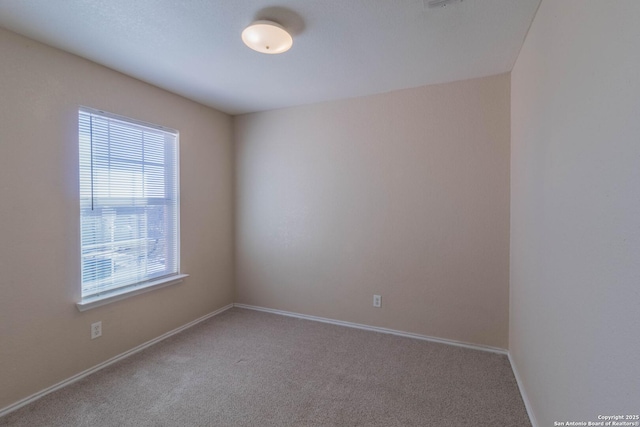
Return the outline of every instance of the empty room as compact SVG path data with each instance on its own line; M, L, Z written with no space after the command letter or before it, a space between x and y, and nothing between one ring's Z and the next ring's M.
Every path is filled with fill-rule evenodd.
M640 426L640 0L183 0L0 0L0 426Z

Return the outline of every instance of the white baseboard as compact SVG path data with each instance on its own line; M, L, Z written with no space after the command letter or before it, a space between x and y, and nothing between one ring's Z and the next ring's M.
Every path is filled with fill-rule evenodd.
M507 355L508 353L506 349L463 342L429 336L413 333L355 323L314 316L268 308L238 303L234 303L234 307L266 312L281 315L315 321L354 328L384 333L405 337L434 342L461 347Z
M111 358L106 361L99 364L45 389L38 392L4 408L0 409L0 417L1 417L45 396L46 395L69 385L79 380L104 368L130 356L161 341L187 329L201 322L219 314L233 307L233 303L219 309L160 336L137 346L125 352Z
M533 412L532 408L518 371L510 353L508 353L508 358L513 372L523 401L532 426L533 427L538 427L538 424Z

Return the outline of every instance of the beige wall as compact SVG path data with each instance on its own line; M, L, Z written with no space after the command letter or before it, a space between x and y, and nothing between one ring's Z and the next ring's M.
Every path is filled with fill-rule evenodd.
M385 94L235 117L236 154L237 268L236 298L238 302L383 327L506 349L508 336L509 218L509 74L395 92ZM372 308L372 294L382 295L382 308Z
M0 409L131 348L232 302L233 294L233 227L231 120L228 116L74 56L29 40L0 29L0 266ZM171 127L180 131L181 155L181 180L182 270L191 275L185 282L82 313L74 305L80 298L77 110L79 105L90 106L134 118ZM89 340L90 324L99 320L103 321L103 337L93 341Z
M539 426L550 426L555 421L597 421L597 415L638 414L640 399L640 60L638 53L640 37L640 2L633 0L606 2L591 0L543 0L512 74L511 243L511 295L510 352Z

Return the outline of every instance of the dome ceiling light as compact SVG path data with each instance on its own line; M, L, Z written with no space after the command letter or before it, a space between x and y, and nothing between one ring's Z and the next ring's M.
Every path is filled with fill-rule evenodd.
M292 36L279 24L272 21L260 20L254 22L242 31L242 40L248 47L256 51L267 54L276 54L283 53L290 49L293 43Z

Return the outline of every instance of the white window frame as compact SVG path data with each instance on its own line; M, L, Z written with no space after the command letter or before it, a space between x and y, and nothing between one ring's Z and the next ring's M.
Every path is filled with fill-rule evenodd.
M175 136L175 168L176 218L175 231L176 239L175 243L176 247L176 271L164 276L144 280L119 286L94 295L84 295L84 288L82 244L82 226L80 232L80 284L82 300L76 304L78 310L83 311L156 289L182 282L188 275L180 272L180 195L179 172L179 132L173 129L148 123L96 109L80 106L78 110L78 143L79 151L83 149L83 143L80 139L80 115L89 114L97 117L120 122L135 127L144 128ZM82 168L82 153L80 153L79 168ZM79 186L78 194L81 194L82 182ZM83 179L84 174L80 173L79 180ZM79 219L82 225L82 214ZM90 175L93 177L93 167ZM81 213L83 208L81 199Z

